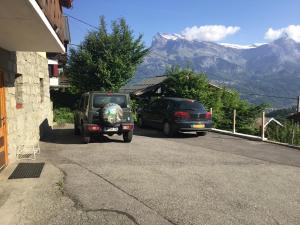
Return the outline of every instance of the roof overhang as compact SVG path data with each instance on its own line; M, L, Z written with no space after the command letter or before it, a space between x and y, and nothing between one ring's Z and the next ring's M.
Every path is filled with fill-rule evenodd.
M1 0L0 15L0 47L10 51L29 51L50 52L65 53L65 48L63 44L54 30L43 12L35 0Z

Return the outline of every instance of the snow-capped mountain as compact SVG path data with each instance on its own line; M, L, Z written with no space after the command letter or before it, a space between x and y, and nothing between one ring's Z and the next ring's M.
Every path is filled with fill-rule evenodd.
M224 84L239 90L242 96L255 103L268 102L272 103L274 107L280 107L295 104L295 102L277 98L270 98L259 96L252 96L253 93L261 95L270 95L295 97L300 95L300 44L291 39L284 37L273 42L265 44L240 45L224 43L219 43L200 41L189 41L183 35L177 34L162 34L158 33L153 39L151 47L151 53L145 59L144 63L138 68L135 80L136 81L149 77L160 75L164 73L167 67L173 65L188 66L199 72L205 72L211 80L219 84Z
M179 34L175 34L177 33L173 34L157 34L159 35L163 38L169 40L186 39L184 38L185 37Z
M249 45L242 45L236 44L224 43L220 43L220 45L230 48L241 49L249 49L256 48L262 45L267 44L265 43L257 43Z

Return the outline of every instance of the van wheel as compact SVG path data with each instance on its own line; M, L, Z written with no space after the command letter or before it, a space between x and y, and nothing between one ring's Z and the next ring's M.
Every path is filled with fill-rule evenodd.
M176 132L174 130L172 126L169 122L165 122L163 126L163 132L165 136L170 137L174 137Z
M123 135L123 139L125 143L130 143L132 141L133 135L133 131L128 131L130 132L124 132Z

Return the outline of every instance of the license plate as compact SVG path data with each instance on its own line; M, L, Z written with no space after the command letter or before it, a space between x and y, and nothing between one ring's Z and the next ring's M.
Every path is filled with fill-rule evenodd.
M193 127L191 128L205 128L205 125L203 124L196 124L191 126Z
M112 127L114 128L105 128L104 130L108 132L113 132L118 131L118 128Z

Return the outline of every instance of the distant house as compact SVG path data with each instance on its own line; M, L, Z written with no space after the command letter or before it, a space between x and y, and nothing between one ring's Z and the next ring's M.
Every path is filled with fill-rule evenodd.
M283 127L283 124L279 122L279 121L272 117L265 117L265 128L267 129L268 126L272 124L272 125L280 127ZM262 118L257 118L255 122L255 128L256 128L261 130L262 120Z
M157 76L149 78L137 83L133 84L128 84L122 87L119 91L119 92L123 93L127 93L131 95L132 97L141 98L150 98L154 96L159 96L163 94L164 92L164 83L167 79L168 77L164 75L160 76ZM220 87L211 83L210 84L211 86L215 88L220 89Z

